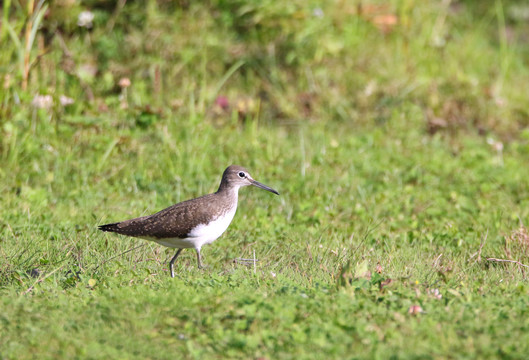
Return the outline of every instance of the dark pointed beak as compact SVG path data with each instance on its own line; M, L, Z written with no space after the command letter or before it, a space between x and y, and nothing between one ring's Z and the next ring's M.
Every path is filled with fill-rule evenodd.
M252 179L248 179L251 183L252 185L268 191L273 193L277 195L279 195L279 193L275 190L272 188L261 183L257 181Z

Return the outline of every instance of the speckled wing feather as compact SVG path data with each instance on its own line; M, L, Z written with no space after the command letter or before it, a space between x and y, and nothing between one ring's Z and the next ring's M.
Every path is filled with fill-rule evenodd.
M195 199L185 201L174 205L152 215L132 219L121 222L103 225L99 226L99 230L112 232L135 237L148 237L160 239L167 238L186 238L193 228L200 224L206 224L215 218L210 214L215 214L212 208L215 202L218 208L220 202L225 205L226 211L230 208L230 202L226 199L218 194L208 194Z

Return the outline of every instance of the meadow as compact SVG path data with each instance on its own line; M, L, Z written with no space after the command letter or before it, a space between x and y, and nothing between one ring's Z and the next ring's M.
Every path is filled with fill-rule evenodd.
M225 1L3 1L0 42L0 359L170 359L250 358L257 359L525 359L529 351L529 199L529 92L529 6L517 1L415 1ZM97 231L98 225L153 213L183 200L216 191L223 171L230 163L246 166L254 178L280 191L280 197L255 188L242 188L234 221L223 236L201 250L206 269L197 269L195 252L185 249L176 264L176 278L170 278L168 263L175 251L146 241Z

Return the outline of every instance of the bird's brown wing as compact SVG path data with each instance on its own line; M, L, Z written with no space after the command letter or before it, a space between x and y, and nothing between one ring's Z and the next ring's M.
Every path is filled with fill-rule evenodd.
M196 199L185 201L174 205L152 215L132 219L120 222L103 225L99 226L99 230L112 232L135 237L150 237L159 239L164 238L186 238L191 231L198 225L207 223L212 220L211 211L211 206L212 202L210 198L213 194L209 194Z

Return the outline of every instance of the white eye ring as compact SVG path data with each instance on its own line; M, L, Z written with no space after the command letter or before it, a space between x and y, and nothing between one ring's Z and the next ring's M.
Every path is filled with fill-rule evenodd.
M245 177L245 173L243 172L239 172L238 175L240 178L244 178Z

